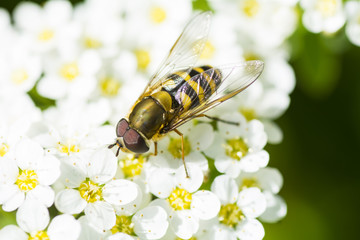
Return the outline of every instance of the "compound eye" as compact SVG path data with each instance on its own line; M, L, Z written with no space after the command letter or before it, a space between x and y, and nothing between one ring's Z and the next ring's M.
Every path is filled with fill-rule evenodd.
M128 129L123 137L124 143L127 149L135 153L144 153L148 151L149 149L144 139L137 131L133 129Z
M123 137L128 128L129 128L129 124L126 119L122 118L124 119L121 119L118 123L116 127L116 133L117 137Z

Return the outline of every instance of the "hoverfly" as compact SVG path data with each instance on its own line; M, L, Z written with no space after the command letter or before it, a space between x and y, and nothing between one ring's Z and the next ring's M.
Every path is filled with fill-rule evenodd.
M168 133L173 131L180 135L182 143L182 161L188 178L188 174L184 159L184 143L183 134L176 129L190 120L200 117L207 117L214 120L227 121L205 115L204 113L241 92L254 82L259 76L263 69L263 62L256 60L220 67L205 66L195 67L196 62L203 50L207 40L211 19L211 12L203 12L194 17L185 27L183 31L174 44L165 60L158 70L151 78L145 89L131 109L127 117L120 120L116 127L116 142L108 147L118 146L117 156L121 148L124 152L144 153L149 150L149 141L154 141L154 155L157 155L157 141Z

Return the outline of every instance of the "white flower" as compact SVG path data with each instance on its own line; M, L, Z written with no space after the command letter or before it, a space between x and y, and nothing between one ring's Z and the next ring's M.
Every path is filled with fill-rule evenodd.
M180 238L187 239L197 232L199 227L199 220L205 220L210 219L216 216L220 207L220 203L218 198L212 192L204 190L198 190L202 183L203 179L203 174L200 168L194 164L189 164L188 167L190 178L187 178L183 167L181 167L176 171L175 175L169 173L165 170L161 169L153 172L153 177L149 180L150 190L154 195L160 198L152 202L152 205L162 206L168 213L170 225L174 233Z
M360 46L360 20L359 22L360 16L360 3L357 1L349 1L345 3L345 8L347 16L348 21L346 27L346 34L350 41L354 44L358 46Z
M59 163L55 157L46 153L37 143L25 138L17 144L15 152L15 161L8 161L7 166L8 172L4 175L1 176L0 195L0 202L4 211L11 211L15 210L22 205L25 199L34 199L49 207L54 203L54 191L49 185L53 184L56 181L60 174Z
M63 183L67 188L57 193L55 201L55 206L62 212L70 214L76 214L84 211L86 216L89 220L89 222L101 230L107 230L114 226L116 220L114 207L111 205L124 205L129 203L140 197L137 185L130 181L122 179L113 180L116 172L117 165L117 161L112 151L104 148L94 152L89 159L77 159L76 156L72 157L73 163L62 163L62 174L61 178Z
M0 239L17 240L40 239L46 239L56 240L65 239L74 240L78 239L80 232L80 224L73 216L65 214L56 216L50 221L49 213L45 206L36 201L30 200L26 200L24 204L18 209L16 218L18 223L19 227L13 225L9 225L0 230Z
M215 160L215 167L219 172L228 174L230 176L235 178L239 175L241 171L250 172L256 172L258 169L266 166L269 160L269 154L262 148L265 146L267 139L262 123L257 120L253 120L248 123L245 120L241 115L236 112L232 114L223 115L223 118L230 121L237 122L241 125L239 126L218 122L218 132L215 136L214 144L204 152Z
M14 11L14 20L17 27L22 31L22 35L27 38L28 46L32 49L39 52L47 52L54 49L64 41L64 40L69 38L69 30L71 30L70 20L72 12L72 8L70 2L61 0L52 0L45 3L43 7L31 2L24 2L19 4Z
M87 50L77 56L73 54L67 54L63 56L59 56L45 64L45 76L40 81L38 85L38 91L42 96L54 99L62 99L66 97L73 98L81 98L79 99L87 98L91 92L96 88L96 80L95 76L99 69L101 64L101 60L97 53L91 50Z
M154 239L158 239L164 236L167 230L169 224L167 220L168 216L166 212L162 207L158 206L149 206L140 210L132 217L124 215L118 215L116 218L116 222L115 226L111 230L113 235L107 238L108 240L123 239L138 239L134 237L137 236L141 239L147 240Z
M211 187L211 189L219 198L221 202L221 208L217 219L210 221L209 224L212 229L209 232L209 239L237 239L235 238L250 240L262 239L264 236L264 230L260 222L255 219L261 215L266 210L266 202L265 197L258 188L254 187L247 188L239 192L239 189L234 179L231 178L226 175L221 175L216 177Z
M302 19L304 26L310 31L316 33L322 32L329 33L333 33L337 31L344 25L345 21L345 16L342 3L342 0L301 0L300 3L303 9L304 9L304 13Z
M190 164L191 163L197 164L203 171L208 171L208 166L207 159L203 156L201 152L205 150L212 144L214 137L214 133L213 129L211 125L206 123L200 123L196 125L191 125L193 124L189 123L182 126L178 129L183 135L184 141L184 154L185 162ZM160 167L166 168L173 173L179 166L183 165L182 160L182 146L181 137L173 132L168 134L168 136L162 139L158 143L158 156L150 156L150 160L153 165Z
M281 197L277 195L281 188L283 183L283 179L281 173L276 169L267 167L260 170L254 173L241 173L237 179L240 189L245 189L251 187L256 187L260 189L266 197L267 207L266 211L260 216L260 220L267 222L277 222L285 216L287 212L287 207L285 201Z

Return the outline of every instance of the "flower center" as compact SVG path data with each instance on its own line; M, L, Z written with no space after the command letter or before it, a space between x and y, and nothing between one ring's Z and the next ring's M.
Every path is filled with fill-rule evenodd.
M60 74L66 81L70 82L74 80L78 75L79 77L79 72L78 65L74 62L70 63L67 63L62 66L60 70Z
M181 138L171 138L168 147L168 151L176 158L181 158L182 156L182 145ZM184 156L187 156L191 151L191 145L188 139L185 136L184 141Z
M29 76L26 70L24 69L18 69L14 70L11 74L11 81L17 85L19 85L26 81L29 77Z
M242 186L241 184L240 189L248 188L252 187L256 187L260 189L259 183L258 183L257 179L253 177L248 177L250 178L243 178L242 181Z
M120 160L119 164L124 173L125 177L130 178L135 176L140 175L143 167L144 161L145 163L145 159L141 154L139 157L135 157L135 155L133 154L128 154L125 158Z
M100 80L100 87L102 95L112 97L117 95L119 90L121 86L121 83L117 80L111 77L106 77Z
M0 156L2 157L9 151L9 147L8 144L4 143L1 143L0 146Z
M192 237L186 240L197 240L197 238L193 236L194 237ZM177 237L176 240L184 240L184 239Z
M66 153L64 154L70 155L70 153L76 153L80 151L80 149L78 145L71 143L63 144L60 142L58 142L58 150L62 153Z
M141 49L137 49L139 50L135 50L135 54L137 61L138 69L142 70L146 70L146 69L150 62L150 55L148 51Z
M80 184L79 189L80 194L83 199L90 203L92 203L102 199L102 191L101 187L97 184L90 180L86 180Z
M235 227L244 217L243 213L242 212L238 206L235 203L233 204L222 205L219 214L219 220L221 223L231 227Z
M250 17L254 17L259 11L260 6L257 0L244 0L242 6L241 5L242 10L245 14L246 16Z
M133 227L134 229L134 224L132 223L131 218L130 216L116 216L116 223L112 229L111 230L112 234L114 234L120 232L125 233L129 235L135 235L134 232Z
M53 31L49 29L45 29L39 33L38 36L38 40L43 41L41 42L45 42L51 40L54 36L54 31Z
M225 151L226 155L234 159L239 160L247 154L249 149L248 148L247 144L245 142L242 138L233 138L235 139L230 139L226 141L226 144L224 144Z
M35 171L33 170L21 170L20 173L17 178L15 183L18 185L19 189L23 192L27 192L35 188L38 184L38 177Z
M158 24L163 22L166 18L166 13L164 9L160 7L153 7L150 11L150 17L153 22Z
M45 231L38 231L34 233L29 236L28 240L49 240L51 239L49 237Z
M208 40L205 44L204 49L200 57L200 58L205 59L211 59L213 56L215 52L215 48L213 44L209 41Z
M254 109L248 108L241 108L240 111L241 114L245 117L247 121L252 121L250 120L256 119L256 113Z
M169 197L167 199L171 206L174 210L181 210L190 209L192 199L192 195L184 189L176 188L177 189L173 190Z
M324 17L330 17L335 15L336 14L337 6L337 1L335 0L318 0L316 7L321 13Z
M94 38L89 37L85 37L84 40L84 46L87 48L92 49L96 49L101 47L102 45L102 43L98 40Z

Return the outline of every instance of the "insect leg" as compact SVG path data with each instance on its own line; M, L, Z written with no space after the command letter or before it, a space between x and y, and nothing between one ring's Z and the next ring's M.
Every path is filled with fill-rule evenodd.
M173 130L181 137L182 153L182 158L183 164L185 169L186 177L189 178L189 176L185 162L184 153L184 143L183 134L179 131L176 129Z
M157 156L157 142L154 142L154 156Z
M238 126L241 124L238 122L229 121L225 120L215 117L209 116L205 114L200 114L195 117L206 117L212 120L218 121L228 124L230 124Z

